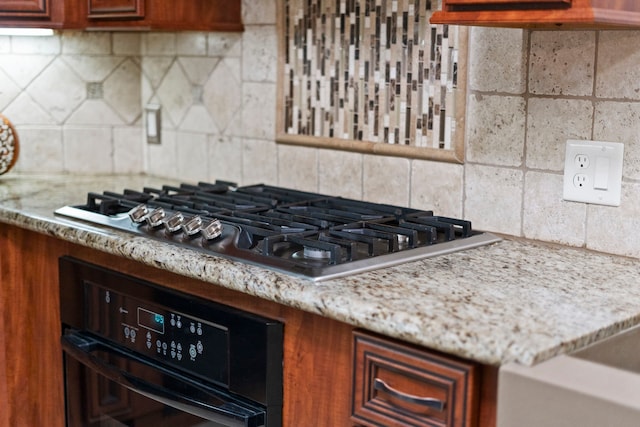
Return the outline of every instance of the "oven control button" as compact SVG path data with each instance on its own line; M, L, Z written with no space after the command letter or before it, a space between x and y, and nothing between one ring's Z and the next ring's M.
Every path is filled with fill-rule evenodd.
M147 340L146 345L149 350L152 346L152 345L151 341L148 341Z
M198 341L197 345L196 346L198 354L202 354L203 352L203 345L201 341Z
M196 332L196 328L194 323L191 323L190 326L190 331L192 334Z
M191 343L189 351L189 355L190 355L192 360L196 360L195 359L197 355L197 352L196 347L193 343L192 345Z
M129 327L127 326L125 326L124 329L124 334L126 338L129 338L131 331Z

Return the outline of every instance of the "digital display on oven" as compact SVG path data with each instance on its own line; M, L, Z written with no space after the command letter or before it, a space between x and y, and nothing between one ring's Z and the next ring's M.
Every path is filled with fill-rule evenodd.
M164 316L160 314L138 307L137 312L138 321L138 325L145 328L156 332L161 334L165 334L165 327Z

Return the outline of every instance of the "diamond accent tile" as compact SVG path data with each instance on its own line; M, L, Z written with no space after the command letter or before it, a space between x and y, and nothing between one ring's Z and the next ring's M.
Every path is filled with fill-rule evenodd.
M163 80L157 91L157 95L161 101L163 108L176 126L179 125L192 103L192 86L179 65L175 62Z
M145 57L142 61L142 70L153 88L157 88L168 71L174 62L174 58L170 57Z
M80 77L86 81L91 82L103 81L119 64L123 62L124 57L83 55L64 55L63 59Z
M140 70L139 66L131 60L127 60L120 65L104 82L104 100L128 123L133 123L141 114L141 109Z
M4 70L11 79L23 89L27 87L36 76L40 73L53 61L55 57L51 55L7 55L2 57L2 61L0 61L0 69ZM0 87L5 88L4 79L0 73Z
M27 88L27 91L32 97L39 104L47 111L60 123L64 122L73 111L84 101L86 94L86 87L85 82L80 79L64 61L57 59Z
M204 87L203 100L206 107L218 128L222 130L226 129L242 105L242 86L239 80L239 75L233 72L233 68L229 66L229 61L225 60L220 62L211 75ZM235 61L230 61L231 64L235 64Z
M178 60L182 66L184 71L191 83L195 84L202 85L206 82L212 71L220 60L217 58L210 58L188 57L180 57Z
M0 70L0 111L4 110L5 107L11 103L12 100L15 99L20 92L20 88L15 82L11 80L7 74Z

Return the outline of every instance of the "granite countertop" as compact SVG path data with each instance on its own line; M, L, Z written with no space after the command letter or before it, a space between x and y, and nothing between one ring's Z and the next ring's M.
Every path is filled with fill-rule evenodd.
M492 365L514 362L531 365L559 354L566 353L640 323L640 261L551 244L508 238L491 245L338 279L316 282L121 232L74 222L54 215L54 209L67 205L83 204L88 191L139 189L146 185L159 186L169 180L144 176L8 175L0 176L0 221L138 261L156 267L334 319L427 347Z

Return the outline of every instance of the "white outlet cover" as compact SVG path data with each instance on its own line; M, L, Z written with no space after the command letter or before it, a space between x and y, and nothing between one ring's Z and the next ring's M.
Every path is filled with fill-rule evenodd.
M624 144L613 142L568 140L566 145L563 200L613 206L620 206L623 160Z

